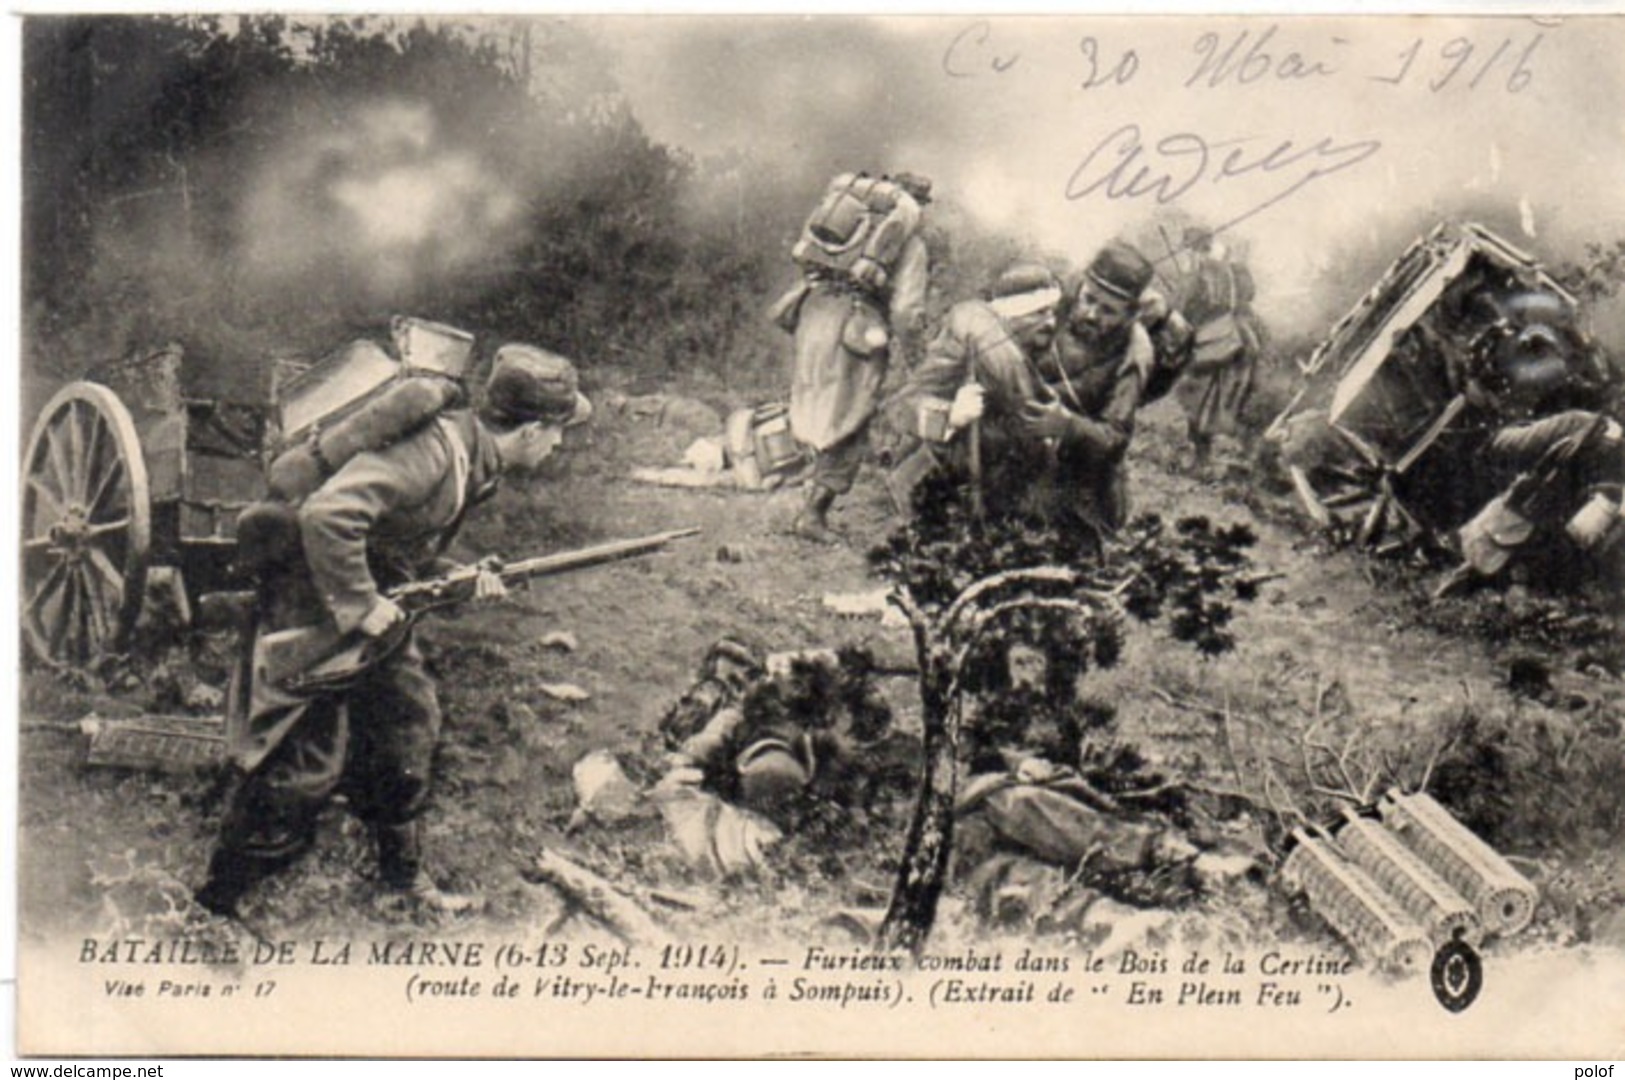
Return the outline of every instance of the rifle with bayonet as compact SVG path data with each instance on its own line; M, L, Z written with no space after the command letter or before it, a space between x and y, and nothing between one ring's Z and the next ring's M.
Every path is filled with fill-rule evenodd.
M677 540L699 535L699 528L684 528L637 538L607 542L582 549L535 557L508 564L498 564L489 568L509 586L537 578L556 575L654 552ZM404 584L386 593L409 616L468 601L473 598L477 579L482 570L481 564L462 567L444 576Z
M298 695L339 690L402 645L415 621L427 612L472 600L481 570L493 571L508 586L653 553L680 539L700 534L697 528L685 528L629 539L611 541L576 550L534 557L499 566L477 564L460 568L443 576L402 584L385 593L407 616L393 629L373 639L356 631L341 634L330 620L314 625L260 634L254 645L253 682L281 693Z

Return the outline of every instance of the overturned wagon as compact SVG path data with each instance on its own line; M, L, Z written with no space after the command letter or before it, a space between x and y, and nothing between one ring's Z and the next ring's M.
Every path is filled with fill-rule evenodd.
M184 620L201 595L242 585L234 566L240 512L266 494L266 464L323 427L340 421L405 372L431 371L460 379L472 351L472 338L463 332L413 319L396 319L392 327L393 351L361 339L313 363L279 359L270 366L270 378L227 379L222 387L201 386L205 366L188 364L179 345L170 345L110 363L63 387L45 405L34 425L23 459L22 538L22 630L30 655L51 665L84 666L129 646L148 595L166 595Z
M1613 381L1604 359L1581 331L1577 300L1530 257L1479 224L1446 222L1412 245L1335 327L1307 361L1303 386L1268 431L1305 514L1337 538L1382 552L1402 552L1437 546L1495 492L1496 479L1477 467L1486 432L1504 423L1586 406Z

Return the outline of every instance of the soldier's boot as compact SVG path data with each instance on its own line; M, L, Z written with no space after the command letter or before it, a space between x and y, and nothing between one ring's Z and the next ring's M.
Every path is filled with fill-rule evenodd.
M484 907L483 898L478 895L452 892L440 889L423 867L420 831L416 821L374 826L378 847L380 875L386 886L425 909L449 915L473 914Z
M1192 455L1192 468L1198 471L1206 469L1212 461L1214 436L1209 433L1192 429L1189 433Z
M811 484L804 505L792 522L790 531L795 536L818 543L831 544L839 543L842 539L828 524L828 514L836 498L835 492L819 484Z
M256 943L264 943L269 939L251 922L243 917L238 908L241 899L251 888L274 869L274 864L223 849L216 851L211 858L206 881L193 895L195 907L185 913L185 932L189 938L246 956Z
M194 901L211 914L230 919L238 918L237 907L242 898L265 873L259 861L230 850L220 849L211 856L206 882L194 893Z
M1443 578L1430 593L1431 599L1436 601L1468 594L1482 579L1470 562L1464 562Z

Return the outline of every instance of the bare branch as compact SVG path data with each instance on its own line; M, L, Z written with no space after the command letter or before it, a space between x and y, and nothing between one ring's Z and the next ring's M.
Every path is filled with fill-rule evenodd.
M1328 787L1318 783L1311 783L1310 787L1313 792L1350 803L1356 806L1365 806L1365 801L1359 794L1347 789L1340 789Z
M1350 762L1355 749L1359 741L1359 734L1355 733L1345 739L1343 746L1337 757L1337 771L1347 790L1352 796L1362 790L1363 786L1356 782L1350 769Z
M1369 776L1366 785L1362 788L1363 804L1368 806L1376 789L1381 786L1385 777L1399 779L1399 772L1386 748L1379 752L1378 757L1379 767L1373 770Z
M1149 692L1155 697L1172 707L1188 711L1216 717L1223 715L1223 711L1213 704L1178 697L1158 687L1149 687Z
M927 619L907 586L899 586L889 591L887 598L888 602L897 607L905 616L912 625L927 625Z
M1033 568L1003 571L978 580L967 587L951 602L940 622L946 632L950 634L965 610L990 594L1011 586L1022 585L1054 585L1069 586L1077 583L1080 578L1079 572L1070 568L1054 566L1043 566Z
M977 613L970 627L970 643L983 634L988 626L1009 613L1023 609L1064 611L1090 618L1109 617L1114 613L1109 609L1104 612L1079 598L1052 598L1026 596L998 604Z
M1419 783L1415 790L1419 792L1427 791L1433 773L1438 763L1445 753L1455 742L1456 736L1455 731L1451 731L1439 741L1427 761Z
M1268 804L1280 823L1285 826L1292 817L1307 826L1311 823L1309 818L1298 806L1288 793L1286 787L1276 775L1273 766L1266 762L1263 771L1263 794ZM1283 789L1286 805L1283 810L1272 793L1272 787Z

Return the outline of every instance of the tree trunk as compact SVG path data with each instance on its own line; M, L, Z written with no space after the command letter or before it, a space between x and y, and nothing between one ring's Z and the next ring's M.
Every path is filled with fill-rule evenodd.
M929 937L945 883L952 847L959 736L959 711L948 690L952 684L951 662L944 649L922 648L920 681L923 710L923 772L898 876L886 915L876 936L876 950L920 952Z

